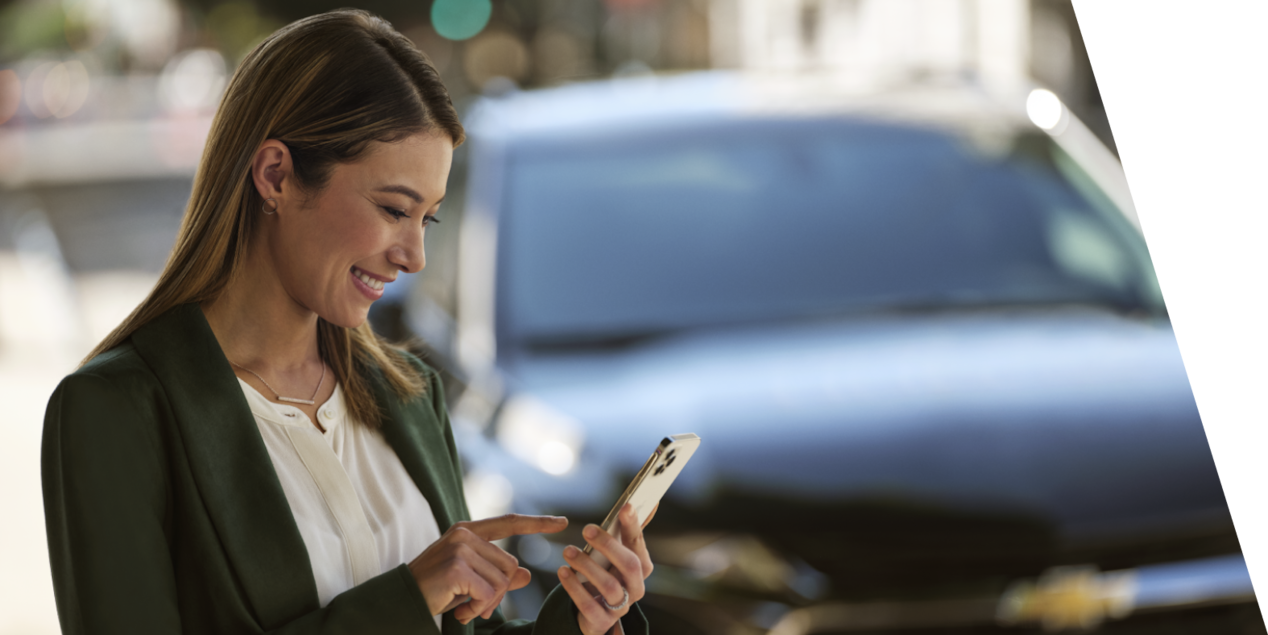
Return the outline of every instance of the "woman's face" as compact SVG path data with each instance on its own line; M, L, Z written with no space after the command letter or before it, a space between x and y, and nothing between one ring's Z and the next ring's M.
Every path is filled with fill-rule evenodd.
M421 133L393 143L376 142L354 163L336 164L325 189L306 198L292 188L283 187L273 230L269 234L270 251L283 288L295 303L334 324L352 328L365 322L370 306L402 272L413 273L425 267L424 232L444 195L452 160L452 140L441 134Z

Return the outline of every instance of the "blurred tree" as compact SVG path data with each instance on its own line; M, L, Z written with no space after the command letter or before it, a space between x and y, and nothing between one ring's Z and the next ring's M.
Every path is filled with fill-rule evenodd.
M0 59L11 60L35 50L67 48L68 44L65 37L65 13L60 2L45 0L19 0L6 3L0 11Z
M241 0L234 0L214 6L206 15L205 26L213 42L226 58L236 63L260 41L285 23L261 13L252 2Z

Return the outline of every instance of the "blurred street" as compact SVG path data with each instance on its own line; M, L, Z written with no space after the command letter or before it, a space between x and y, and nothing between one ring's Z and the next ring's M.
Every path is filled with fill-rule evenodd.
M6 510L0 571L0 634L51 634L59 632L48 565L41 496L39 462L43 413L48 397L62 377L74 370L93 342L120 321L149 290L166 247L173 239L180 208L173 208L166 225L146 216L150 208L140 207L120 218L92 214L86 219L67 219L81 231L67 231L73 242L59 241L73 248L78 269L70 269L47 218L36 211L24 210L9 197L0 196L7 203L0 215L0 351L0 401L9 407L2 423L7 441L0 449L0 482L5 483L0 494ZM159 261L147 263L150 269L120 267L138 252L117 248L127 242L125 233L136 228L160 227L161 234L148 236L149 252L158 253ZM103 270L93 268L93 262L116 266Z
M26 354L8 353L0 356L0 399L9 406L4 421L4 433L7 441L0 450L0 477L5 484L2 494L5 510L4 546L0 559L0 632L7 634L51 635L59 632L47 554L39 478L39 448L45 398L75 363L66 359L52 360L44 351L32 351Z

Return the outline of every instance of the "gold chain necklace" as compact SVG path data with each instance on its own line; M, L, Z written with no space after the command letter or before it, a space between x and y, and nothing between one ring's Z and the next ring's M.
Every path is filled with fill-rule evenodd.
M251 370L230 361L231 365L235 367L250 373L258 378L270 391L274 392L276 399L281 402L296 403L307 405L315 405L315 399L324 381L324 377L326 373L326 367L323 360L322 367L322 374L311 398L307 399L288 397L283 397L274 389L268 383L263 377Z

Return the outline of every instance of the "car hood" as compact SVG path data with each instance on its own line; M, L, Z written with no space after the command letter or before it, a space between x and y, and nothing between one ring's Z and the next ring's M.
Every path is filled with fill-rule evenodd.
M585 444L580 467L564 478L526 472L515 478L545 507L561 508L586 501L604 506L665 435L692 431L703 438L699 452L671 490L670 499L697 506L720 490L819 503L880 499L1039 517L1065 535L1087 536L1227 521L1227 508L1172 330L1165 321L1133 319L1095 309L1025 310L924 314L825 323L739 328L665 338L637 348L530 355L509 368L518 388L584 423Z

